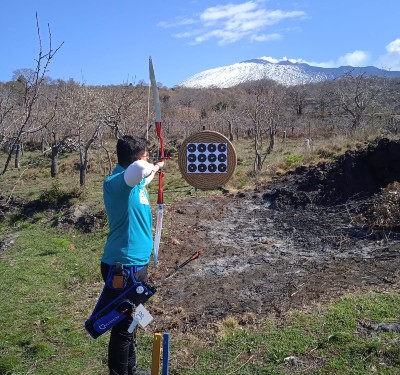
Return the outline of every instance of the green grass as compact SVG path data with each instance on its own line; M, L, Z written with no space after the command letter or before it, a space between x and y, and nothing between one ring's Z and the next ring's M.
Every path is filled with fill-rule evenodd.
M94 296L87 293L89 284L100 283L98 268L100 241L105 239L99 234L87 242L88 235L60 233L42 225L16 223L14 230L17 236L12 250L4 252L0 264L0 279L2 283L0 294L1 307L0 324L3 328L0 334L1 355L0 362L0 374L29 373L35 366L34 373L41 374L52 374L59 373L68 374L89 373L97 370L91 368L93 361L90 355L95 355L100 348L104 348L104 340L91 342L83 330L83 321L88 312L88 306L86 299L94 300ZM101 362L96 368L100 369Z
M297 372L311 374L398 374L400 363L399 335L386 333L378 335L374 333L365 336L357 332L357 321L367 316L382 321L389 321L397 316L400 297L398 293L378 294L371 293L367 295L358 295L348 296L332 304L318 309L318 314L295 313L284 321L266 320L262 326L255 331L250 331L238 328L229 331L209 350L202 350L194 354L198 358L195 369L185 372L177 372L193 375L200 375L204 374L219 375L237 372L241 374L284 374ZM291 357L295 357L295 366L287 360Z
M304 155L299 155L294 154L286 156L285 160L288 165L291 166L298 166L302 165L302 164L304 160Z

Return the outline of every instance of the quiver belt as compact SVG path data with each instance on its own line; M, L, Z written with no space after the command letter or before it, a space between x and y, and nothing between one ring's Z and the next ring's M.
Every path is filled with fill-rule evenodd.
M144 282L137 281L133 275L139 270L135 267L127 269L122 269L123 280L121 284L121 265L111 267L102 293L90 318L85 323L85 327L89 334L94 338L98 337L132 314L136 306L140 304L144 304L156 291L154 287ZM104 300L106 303L104 307Z

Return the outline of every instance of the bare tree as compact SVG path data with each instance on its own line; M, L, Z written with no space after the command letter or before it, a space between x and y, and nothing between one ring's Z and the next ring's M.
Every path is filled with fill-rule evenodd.
M70 100L69 92L70 86L78 85L73 82L69 82L59 81L57 85L58 99L58 105L52 122L46 124L46 126L42 133L42 137L44 138L47 132L49 139L50 149L44 149L42 153L48 153L50 150L51 166L51 175L53 178L58 176L58 172L59 168L58 163L58 158L60 153L67 148L74 148L73 141L77 134L74 128L69 121L69 98ZM42 144L45 141L42 139Z
M119 86L113 86L106 88L97 94L102 96L105 102L103 107L104 111L102 118L103 124L111 130L115 139L117 139L122 135L134 132L143 133L144 137L147 131L144 120L146 117L146 106L144 102L145 95L147 90L145 86L139 85L136 86L124 84Z
M10 135L11 121L8 121L12 115L13 109L16 104L14 97L12 88L10 84L0 84L0 148L3 148L4 144L10 139Z
M89 152L90 148L95 141L99 136L101 131L102 123L99 121L90 133L82 132L80 130L78 137L80 148L80 186L86 186L86 177L88 169L89 159ZM87 133L86 137L82 136Z
M68 85L68 90L64 93L65 107L65 120L66 124L75 138L76 147L79 151L80 161L79 167L80 175L79 179L81 187L86 184L86 179L89 163L89 152L92 145L100 135L103 124L101 115L104 111L102 97L97 93L95 88L77 84Z
M280 118L282 105L286 92L283 88L277 85L266 84L262 81L249 85L246 90L248 96L246 105L244 109L246 116L250 118L252 123L252 132L254 151L255 154L253 166L253 173L258 173L262 168L267 155L273 151L275 144L275 138ZM269 138L268 146L264 145L264 138Z
M218 122L226 123L228 128L227 132L229 140L232 141L234 140L233 130L234 116L232 116L232 112L229 107L231 106L226 102L224 101L220 101L212 107L214 113L216 114L217 118L219 117L222 121L218 119L220 121ZM222 129L222 133L224 133L224 129Z
M294 107L297 115L299 116L303 115L304 109L306 105L307 97L308 93L307 86L305 85L295 85L297 86L290 87L288 90L288 100Z
M36 21L39 44L39 51L35 71L27 70L24 75L20 76L17 82L21 95L19 105L13 108L18 110L18 114L14 118L16 129L14 133L12 145L11 145L5 165L1 174L5 174L7 170L13 154L17 148L20 150L23 135L36 132L47 125L37 121L40 110L40 100L43 88L46 82L46 75L50 63L54 56L61 47L63 43L53 51L50 27L48 24L49 42L49 49L45 54L43 51L39 23L37 13L36 15ZM53 119L51 115L47 120L48 123Z
M336 105L345 115L350 116L351 122L350 131L352 135L360 126L364 117L368 112L373 112L374 107L377 99L382 90L382 84L376 84L377 80L376 78L367 78L364 74L353 76L351 72L346 74L337 81L336 89L334 93L336 100Z

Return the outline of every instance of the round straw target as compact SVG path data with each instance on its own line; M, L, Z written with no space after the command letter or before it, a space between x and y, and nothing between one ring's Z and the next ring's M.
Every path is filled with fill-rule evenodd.
M235 149L229 139L220 133L214 131L206 130L189 136L183 143L179 152L179 167L183 177L192 186L204 190L216 189L223 186L231 177L235 171L237 160Z

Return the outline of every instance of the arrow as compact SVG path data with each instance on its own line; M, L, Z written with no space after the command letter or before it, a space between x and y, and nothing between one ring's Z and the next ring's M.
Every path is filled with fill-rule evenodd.
M176 273L190 262L200 257L200 255L204 254L204 249L200 249L200 250L196 252L184 262L176 266L175 266L174 270L165 277L165 279L167 279L174 275Z

